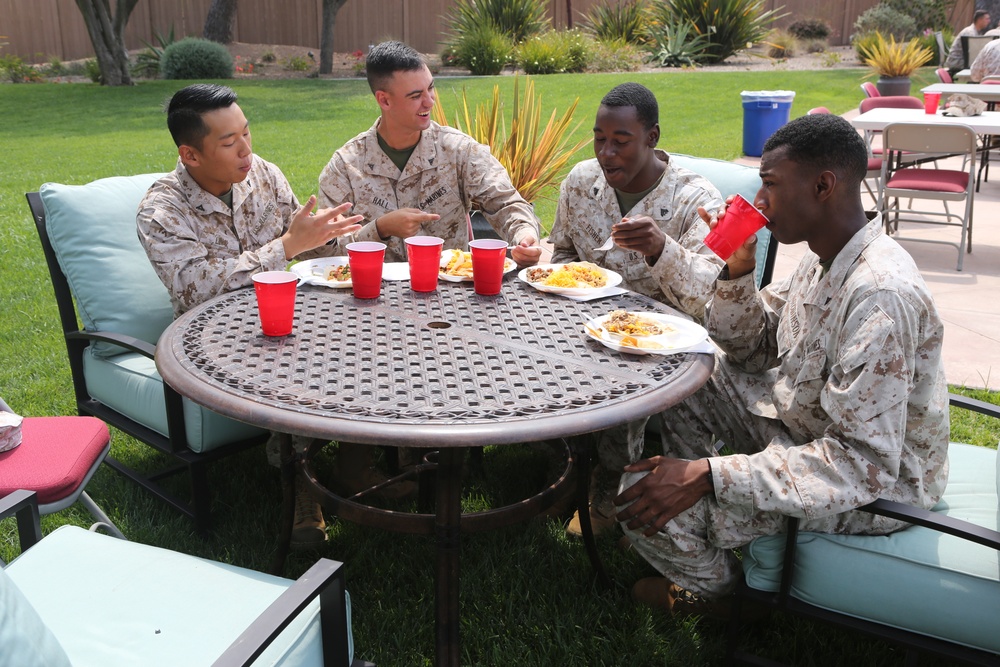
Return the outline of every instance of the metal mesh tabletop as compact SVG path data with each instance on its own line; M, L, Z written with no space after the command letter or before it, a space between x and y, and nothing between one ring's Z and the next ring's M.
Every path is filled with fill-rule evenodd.
M378 300L356 300L350 291L301 286L297 295L294 333L283 338L269 338L261 334L253 289L228 293L180 317L163 336L157 351L157 364L165 380L184 395L226 415L268 428L314 436L371 443L434 446L466 446L487 439L492 443L522 442L593 431L663 410L698 388L711 370L711 356L694 354L637 356L616 353L585 337L582 322L616 309L670 312L663 304L633 293L583 303L540 292L518 281L507 281L498 297L478 297L469 283L442 283L435 293L414 293L406 282L387 281Z

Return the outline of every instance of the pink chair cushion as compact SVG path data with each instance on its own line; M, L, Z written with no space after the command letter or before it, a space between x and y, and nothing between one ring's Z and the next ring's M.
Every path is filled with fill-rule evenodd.
M882 164L882 158L869 158L867 168L869 172L874 171L880 171Z
M0 498L18 489L34 490L41 505L64 499L75 492L109 441L109 433L104 421L91 417L62 416L58 417L25 417L22 426L22 444L12 450L0 454Z
M907 168L895 172L890 178L885 187L893 188L917 190L935 192L962 193L966 191L969 181L969 176L968 172L952 170L924 169L915 169Z

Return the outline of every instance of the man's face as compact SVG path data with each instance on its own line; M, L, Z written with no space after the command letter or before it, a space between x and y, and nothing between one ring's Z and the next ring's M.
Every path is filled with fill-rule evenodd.
M760 209L769 220L767 227L778 241L784 244L792 244L809 240L816 230L810 212L816 196L816 180L813 168L809 168L788 159L786 146L775 150L766 152L762 157L759 172L762 184L754 199L754 205Z
M975 23L976 31L982 32L988 27L991 22L991 18L989 14L981 16Z
M636 183L641 172L650 159L659 137L659 129L657 125L650 129L645 128L639 118L635 107L610 107L601 105L598 111L594 128L594 152L607 181L612 187L625 192L640 192L652 184Z
M393 74L384 88L376 92L376 98L379 103L384 118L394 131L419 132L428 128L431 121L430 115L435 101L434 81L429 69L425 66L418 70L410 71L400 71Z
M201 117L209 130L208 135L203 138L200 147L182 145L180 149L181 156L189 171L202 188L216 195L221 195L228 191L234 183L243 181L249 173L252 163L251 136L247 120L237 103L228 107L208 112Z

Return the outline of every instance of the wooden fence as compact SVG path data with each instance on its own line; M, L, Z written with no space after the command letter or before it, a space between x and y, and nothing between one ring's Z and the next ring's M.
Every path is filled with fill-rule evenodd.
M444 17L454 0L349 0L338 13L335 34L335 50L339 52L365 51L369 45L388 38L401 39L425 54L438 52L445 33ZM0 55L14 54L29 62L43 62L54 56L66 61L92 57L93 52L82 17L74 0L0 0L0 46ZM234 28L234 42L298 45L318 48L320 39L321 0L240 0ZM201 35L210 0L139 0L126 28L126 42L129 49L143 48L143 41L154 42L154 34L167 34L173 26L176 36ZM817 0L764 0L764 9L780 8L780 13L788 13L775 24L781 28L799 18L822 18L832 26L831 44L847 44L857 15L876 4L879 0L845 0L841 2L821 2ZM549 0L551 16L556 27L567 27L571 7L573 23L579 24L581 16L599 0ZM951 23L957 30L971 22L974 0L956 0L951 12Z

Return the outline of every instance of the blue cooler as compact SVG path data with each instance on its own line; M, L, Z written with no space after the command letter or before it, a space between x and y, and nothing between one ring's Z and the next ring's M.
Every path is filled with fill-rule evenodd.
M743 91L741 94L744 112L743 127L743 154L758 157L762 155L764 145L768 138L778 129L789 121L791 105L795 95L795 91Z

